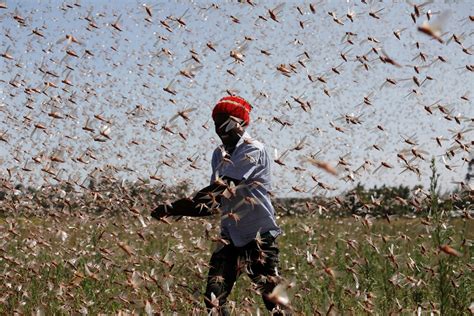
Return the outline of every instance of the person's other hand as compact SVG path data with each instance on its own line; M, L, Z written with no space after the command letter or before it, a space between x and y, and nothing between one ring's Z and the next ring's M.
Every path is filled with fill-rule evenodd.
M157 219L161 219L162 218L170 215L166 209L170 207L166 205L160 205L154 209L151 213L151 216Z

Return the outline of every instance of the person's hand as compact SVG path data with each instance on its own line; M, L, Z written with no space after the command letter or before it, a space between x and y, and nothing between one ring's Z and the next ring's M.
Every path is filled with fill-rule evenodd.
M162 218L170 215L168 211L168 208L171 206L164 205L160 205L154 209L151 213L151 216L159 220Z

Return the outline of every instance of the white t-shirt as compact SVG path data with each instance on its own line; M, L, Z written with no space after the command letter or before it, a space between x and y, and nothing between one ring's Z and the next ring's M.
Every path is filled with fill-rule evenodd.
M251 138L248 133L244 132L233 153L229 156L222 145L216 148L212 157L212 169L211 184L218 178L226 176L237 180L241 180L240 184L236 186L235 195L229 199L223 198L220 207L222 212L221 223L221 234L232 241L236 247L241 247L254 240L259 231L261 235L269 231L275 236L282 233L275 220L275 212L268 193L271 189L271 178L270 159L262 143Z

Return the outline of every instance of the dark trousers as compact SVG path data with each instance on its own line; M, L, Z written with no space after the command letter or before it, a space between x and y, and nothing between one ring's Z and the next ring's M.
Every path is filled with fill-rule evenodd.
M219 315L230 315L226 302L235 282L241 273L245 272L257 286L257 290L261 293L265 305L268 310L274 309L277 305L270 301L267 297L278 283L279 279L277 273L277 269L279 261L278 257L279 251L275 238L268 234L263 234L261 244L253 241L242 247L236 247L231 243L214 252L210 260L210 265L205 296L205 302L209 311L212 309L219 312Z

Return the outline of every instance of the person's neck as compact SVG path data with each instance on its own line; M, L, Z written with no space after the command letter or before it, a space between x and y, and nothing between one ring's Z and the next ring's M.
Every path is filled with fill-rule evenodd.
M230 157L234 151L235 150L235 146L233 147L228 147L224 146L225 153L227 154L229 158L230 158Z
M233 153L239 141L243 134L243 133L241 134L237 134L237 136L232 142L228 144L224 144L224 148L226 152L230 155Z
M230 144L224 145L225 152L226 151L229 155L233 155L231 154L233 153L235 149L237 144L238 140L237 141L237 142L233 143L234 144Z

